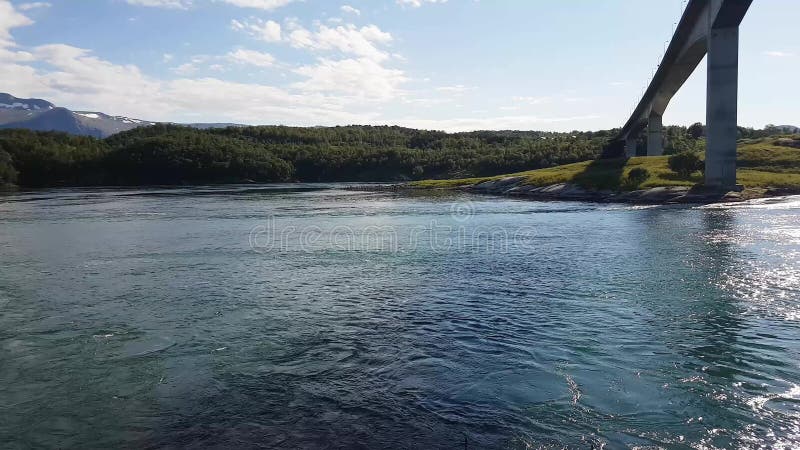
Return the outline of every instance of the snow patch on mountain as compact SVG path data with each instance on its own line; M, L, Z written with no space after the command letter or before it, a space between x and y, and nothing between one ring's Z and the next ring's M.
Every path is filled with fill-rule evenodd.
M52 106L48 106L45 108L43 108L38 105L18 102L15 102L10 104L6 103L0 103L0 108L9 109L16 109L35 110L39 111L40 110L49 110L53 108Z

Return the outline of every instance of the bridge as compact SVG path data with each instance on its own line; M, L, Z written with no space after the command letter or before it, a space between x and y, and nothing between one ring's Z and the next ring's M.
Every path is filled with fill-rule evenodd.
M645 93L617 137L618 142L623 140L627 156L635 156L637 138L646 128L647 156L663 155L663 137L662 116L670 101L707 54L706 132L707 142L705 165L705 186L728 191L736 186L736 156L739 26L753 0L689 0L687 5L663 58Z

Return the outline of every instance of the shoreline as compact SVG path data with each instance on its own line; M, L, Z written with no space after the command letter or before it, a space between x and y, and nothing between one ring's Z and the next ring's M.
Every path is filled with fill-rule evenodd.
M427 188L417 187L407 184L391 184L379 186L354 185L347 188L349 190L414 191L463 191L478 194L512 197L540 201L579 201L601 203L623 203L648 205L671 204L706 204L740 202L757 199L800 194L800 189L766 187L768 188L745 188L739 191L722 192L705 190L698 186L691 187L683 186L666 186L630 191L596 190L588 189L573 183L560 183L543 186L525 185L523 177L506 177L463 186L442 188Z
M745 188L738 191L722 192L705 190L700 186L665 186L629 191L599 190L586 188L574 183L559 183L542 186L524 184L527 178L512 176L458 186L446 187L425 187L415 186L409 182L361 182L357 183L339 182L330 182L337 184L344 184L341 189L353 191L404 192L467 192L477 194L519 198L535 201L577 201L597 203L616 203L650 205L671 204L707 204L740 202L757 199L781 197L800 194L800 188L757 187ZM0 194L20 193L31 190L67 188L123 189L138 188L179 188L209 186L248 185L271 184L294 185L310 184L306 182L288 182L284 183L242 183L154 185L98 186L56 186L37 188L26 188L15 185L0 185Z

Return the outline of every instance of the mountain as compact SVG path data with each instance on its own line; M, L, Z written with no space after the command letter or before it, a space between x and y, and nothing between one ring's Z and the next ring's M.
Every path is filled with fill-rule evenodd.
M155 123L121 116L111 116L100 112L80 111L74 112L62 107L58 107L47 101L39 99L26 99L18 98L6 93L0 93L0 128L20 128L41 131L57 131L80 135L84 135L103 138L122 131L126 131L137 127L154 124Z
M50 110L56 106L51 103L40 99L24 99L15 97L5 93L0 93L0 125L8 123L17 122L27 120L37 115L42 112Z
M58 131L78 135L83 135L103 138L119 132L129 130L140 126L154 124L150 122L146 122L122 117L115 117L93 112L73 112L65 108L55 107L51 109L36 113L24 120L1 124L0 128L20 128L38 131Z
M99 112L81 111L72 112L84 126L100 131L100 137L106 137L120 132L125 131L142 126L154 125L156 122L147 121L143 120L130 118L125 116L112 116Z
M6 93L0 93L0 109L12 110L13 109L19 109L32 111L47 110L52 109L56 106L47 101L39 99L26 99L18 98Z
M26 99L18 98L6 93L0 93L0 128L17 128L41 131L59 131L71 134L82 135L104 138L117 133L139 127L153 125L157 123L123 116L112 116L101 112L87 111L71 111L41 99ZM234 126L246 126L232 123L192 123L183 125L199 129L222 128Z

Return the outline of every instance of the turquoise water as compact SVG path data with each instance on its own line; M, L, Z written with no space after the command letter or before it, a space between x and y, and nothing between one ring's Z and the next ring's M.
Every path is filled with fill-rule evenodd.
M798 447L800 435L800 197L706 208L547 203L464 195L419 196L342 190L336 185L276 185L135 190L51 190L0 196L0 447L159 448L562 448L616 448L658 446L669 448Z

